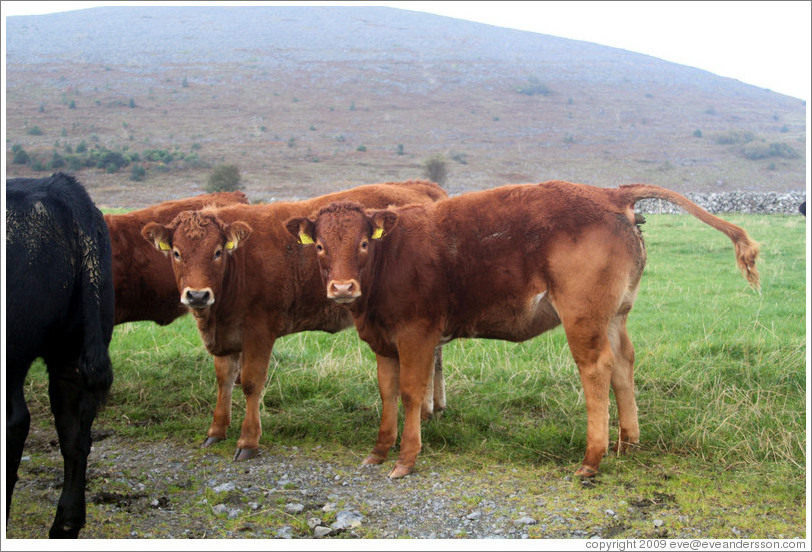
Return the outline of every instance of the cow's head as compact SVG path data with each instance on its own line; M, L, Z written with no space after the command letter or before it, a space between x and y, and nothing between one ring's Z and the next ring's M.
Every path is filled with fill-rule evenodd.
M184 211L178 214L170 224L165 226L154 222L146 224L141 231L143 237L171 259L172 264L182 303L193 309L205 309L214 304L221 291L227 265L229 258L250 235L253 229L241 220L226 225L213 211L204 210L198 211Z
M315 247L323 281L326 287L327 297L339 303L349 304L363 294L364 277L372 261L379 240L385 239L397 222L397 214L389 210L365 210L359 203L346 201L333 203L322 208L315 218L295 217L286 221L285 226L289 233L298 238L301 243Z

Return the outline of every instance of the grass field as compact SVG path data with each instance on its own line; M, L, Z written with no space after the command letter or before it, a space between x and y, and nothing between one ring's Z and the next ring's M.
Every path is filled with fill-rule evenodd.
M637 470L681 474L681 481L702 480L702 500L696 506L737 501L729 493L731 483L740 493L769 493L775 509L805 515L806 401L805 219L798 216L729 215L724 218L744 227L760 245L761 292L751 290L736 268L732 245L726 237L688 216L650 215L644 228L649 257L639 297L629 317L629 331L636 348L636 381L642 442L632 461L606 458L600 468L612 479ZM444 347L448 408L442 419L424 424L422 462L429 465L443 456L474 464L496 462L576 470L585 451L586 412L579 377L560 328L521 344L487 340L458 340ZM362 458L374 444L380 409L373 354L351 329L332 336L317 331L280 338L274 349L262 410L262 448L283 445L345 447ZM116 327L111 348L116 380L107 406L95 425L148 443L171 439L196 445L204 439L215 404L214 368L189 316L163 328L151 323L132 323ZM37 365L29 376L26 394L29 402L48 406L45 370ZM225 448L234 450L245 407L240 391L234 393L234 419ZM610 439L616 436L616 411L612 403ZM40 418L33 423L52 424L50 418ZM719 496L707 502L706 492Z

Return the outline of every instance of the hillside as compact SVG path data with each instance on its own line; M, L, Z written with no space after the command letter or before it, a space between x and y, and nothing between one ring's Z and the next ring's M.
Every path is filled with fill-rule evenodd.
M449 171L446 186L452 194L509 183L561 179L604 186L643 181L682 191L797 191L805 189L805 103L801 100L651 57L587 43L390 8L364 7L107 7L43 16L7 18L7 177L45 175L55 168L74 169L98 204L131 208L202 191L211 168L221 163L238 164L249 197L266 200L299 198L363 183L421 178L426 160L441 154ZM20 149L29 157L26 164L13 162Z

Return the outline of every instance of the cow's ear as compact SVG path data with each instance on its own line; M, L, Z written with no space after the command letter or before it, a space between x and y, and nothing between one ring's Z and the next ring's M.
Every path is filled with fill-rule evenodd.
M171 232L169 228L154 222L146 224L142 229L141 232L142 237L147 241L153 244L158 250L167 255L171 248L170 240L171 236Z
M224 248L230 253L232 252L237 248L241 241L247 240L253 230L248 224L242 221L236 221L226 227L225 232L227 239Z
M371 239L378 239L391 233L397 222L398 214L389 210L380 210L371 213L372 230Z
M298 239L300 243L305 245L314 243L315 225L313 221L305 217L296 217L289 219L284 223L285 227L290 234Z

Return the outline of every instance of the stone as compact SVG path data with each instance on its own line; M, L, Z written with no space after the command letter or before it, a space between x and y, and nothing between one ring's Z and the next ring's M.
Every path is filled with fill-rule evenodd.
M533 518L528 516L524 516L514 521L516 522L513 522L519 525L534 525L538 522Z
M337 513L335 522L331 524L331 528L338 531L350 529L360 526L363 517L360 513L353 511L343 510Z
M300 503L289 503L284 506L284 511L289 514L296 514L301 513L304 509L304 505Z
M318 526L314 528L314 534L315 538L323 538L331 534L333 530L328 527L320 526Z

